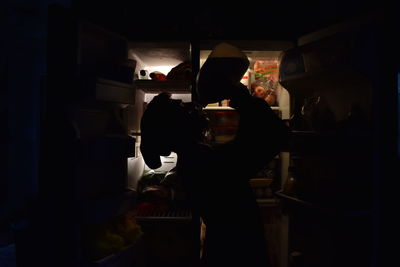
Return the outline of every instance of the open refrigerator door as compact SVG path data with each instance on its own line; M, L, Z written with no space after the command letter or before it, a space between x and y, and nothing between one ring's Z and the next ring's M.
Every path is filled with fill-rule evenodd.
M381 142L377 134L382 130L376 127L375 114L380 111L379 103L375 100L382 90L379 75L374 68L381 60L376 49L379 33L376 27L379 16L367 15L353 20L328 27L301 37L296 47L285 52L280 67L280 83L289 91L291 98L292 115L289 123L292 130L292 136L289 148L289 173L282 189L278 194L286 208L289 220L288 253L294 264L299 258L306 266L366 266L373 262L374 252L374 239L371 233L377 230L373 215L377 207L378 187L375 186L381 177L376 172L375 155L380 152L380 147L372 145ZM315 233L304 239L304 231Z

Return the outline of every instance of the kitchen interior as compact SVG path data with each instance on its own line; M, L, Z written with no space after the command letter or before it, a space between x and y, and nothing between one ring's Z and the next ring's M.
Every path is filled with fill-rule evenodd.
M173 98L187 102L196 101L196 75L215 45L225 41L238 47L249 57L250 65L241 82L248 87L250 93L265 100L279 117L287 123L293 133L288 145L258 174L250 179L263 219L268 247L267 253L273 267L381 266L381 189L385 176L393 176L393 143L398 137L386 134L393 128L392 110L398 105L392 91L382 89L390 86L385 74L389 67L378 68L386 62L383 49L385 42L381 9L373 10L366 4L345 5L344 1L331 2L329 11L318 0L303 5L297 2L290 11L282 4L266 2L263 15L257 9L245 14L236 6L229 15L224 5L191 7L186 13L178 3L167 4L169 13L161 7L149 9L126 0L113 4L72 1L72 7L56 5L49 7L47 75L42 107L38 191L34 196L29 196L25 210L7 221L5 239L11 240L15 246L15 266L116 266L121 267L194 266L201 255L206 226L186 206L184 192L174 171L177 159L175 153L161 158L162 166L154 170L147 167L140 153L140 120L147 104L159 92L170 92ZM237 128L238 116L225 100L203 108L210 118L210 145L218 145L233 139ZM258 86L269 92L267 96L257 93ZM274 142L259 137L262 142ZM237 17L246 18L243 23Z

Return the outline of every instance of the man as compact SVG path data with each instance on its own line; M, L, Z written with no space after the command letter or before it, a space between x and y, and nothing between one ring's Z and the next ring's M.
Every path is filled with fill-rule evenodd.
M280 118L275 114L264 100L251 96L248 89L239 82L250 64L247 58L238 48L225 43L216 46L200 70L197 83L197 102L202 106L226 99L230 99L230 106L236 109L240 117L238 129L234 140L217 147L211 147L204 142L204 137L207 130L207 119L202 111L193 104L171 99L169 94L163 93L155 97L149 104L142 118L141 127L142 138L141 149L146 164L151 168L160 168L160 156L166 156L173 152L177 153L177 173L181 178L189 204L195 214L201 217L206 226L206 233L204 249L201 264L205 266L269 266L263 226L254 194L248 181L271 160L278 154L288 139L290 131ZM269 142L260 142L257 136Z

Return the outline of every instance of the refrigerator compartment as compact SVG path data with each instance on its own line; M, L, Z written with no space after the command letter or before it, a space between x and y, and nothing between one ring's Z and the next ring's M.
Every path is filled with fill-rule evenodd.
M246 54L250 62L248 70L245 74L241 82L245 84L251 93L256 84L263 83L273 85L275 98L274 104L271 106L282 119L288 119L290 116L290 110L289 93L279 82L278 78L279 68L274 68L274 76L270 73L266 74L262 77L256 77L256 73L254 69L254 66L261 62L274 61L275 67L279 65L280 58L283 51L293 48L294 44L291 42L269 41L255 40L248 41L244 40L227 40L226 42L237 46ZM202 66L211 52L213 47L223 41L211 40L202 40L200 43L200 67ZM271 98L268 98L268 102L270 102Z
M155 72L160 72L166 75L176 67L181 64L186 63L191 61L191 46L189 41L132 41L128 43L128 57L137 61L135 79L133 83L136 89L135 103L132 109L132 115L128 116L130 119L128 126L129 131L140 134L140 121L148 103L152 100L153 97L162 92L168 92L172 94L171 98L176 99L180 99L185 102L191 102L191 93L192 80L178 78L162 81L150 80L148 75L147 79L139 79L139 73L142 69L148 74Z
M137 61L135 72L135 80L141 78L140 71L142 70L148 74L147 76L148 80L151 73L160 73L166 76L169 81L176 81L180 80L187 81L192 81L190 64L191 60L191 44L187 41L162 41L132 41L128 42L128 58ZM181 72L186 75L172 75L172 72L180 70L182 66Z

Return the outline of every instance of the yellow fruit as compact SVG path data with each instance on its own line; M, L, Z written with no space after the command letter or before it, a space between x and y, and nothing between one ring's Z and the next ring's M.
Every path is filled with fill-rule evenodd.
M129 217L120 217L114 224L113 231L111 232L114 232L123 238L124 244L124 246L129 246L133 244L141 237L142 233L140 226L140 225L137 224L135 220L134 220Z
M111 250L115 253L121 250L123 250L122 249L124 245L124 241L122 237L116 234L107 231L104 238L104 242L106 242L109 246Z
M130 227L127 231L124 237L125 243L126 245L130 245L133 244L139 240L143 234L140 227L136 225L137 226Z
M97 260L101 259L114 253L112 248L108 243L104 242L99 242L95 244L95 245L92 252L91 251L92 257L92 259Z

